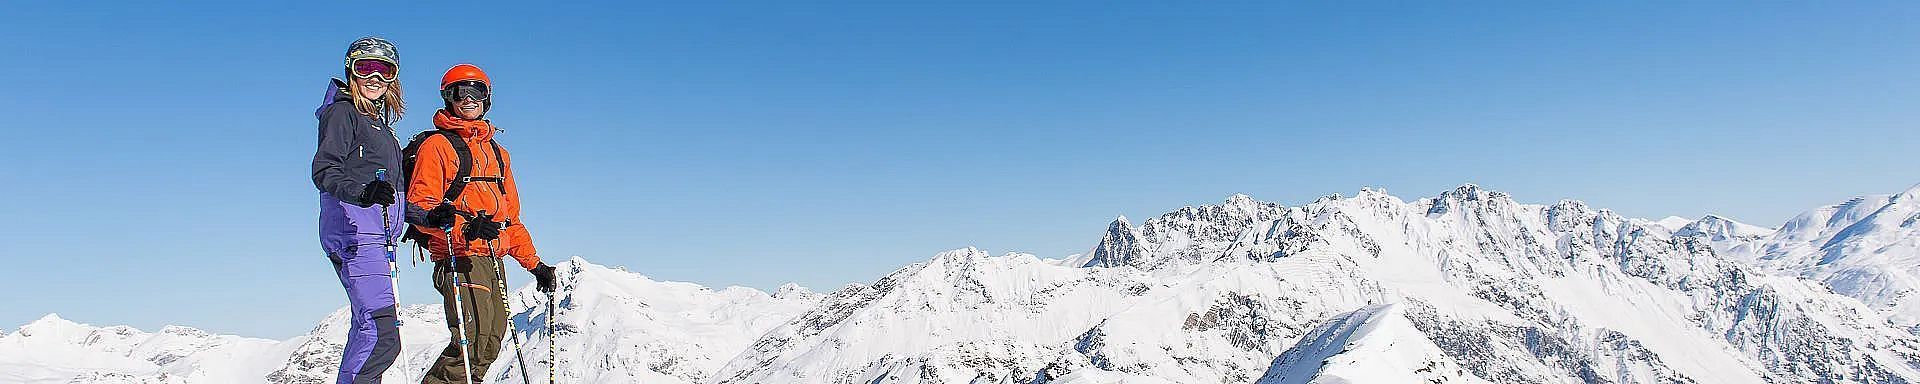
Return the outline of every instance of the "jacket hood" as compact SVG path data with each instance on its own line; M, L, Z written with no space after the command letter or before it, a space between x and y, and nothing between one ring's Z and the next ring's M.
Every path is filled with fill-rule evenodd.
M324 94L323 100L315 112L316 118L320 118L327 107L336 102L349 100L349 95L345 90L347 86L344 80L332 77Z
M484 119L472 120L458 118L445 109L439 109L433 116L434 125L439 129L451 131L468 140L481 141L490 140L497 130L489 121Z
M337 78L332 78L328 93L330 102L347 101L351 101L352 95L348 90L349 84L344 80Z

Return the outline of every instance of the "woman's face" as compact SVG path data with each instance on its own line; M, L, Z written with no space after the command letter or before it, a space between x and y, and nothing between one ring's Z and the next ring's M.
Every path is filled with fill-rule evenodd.
M379 78L378 76L371 77L359 78L354 79L354 85L357 89L360 97L370 100L377 100L384 96L385 91L387 90L388 82Z
M460 117L464 119L479 119L485 112L485 107L483 102L469 98L464 98L454 104L454 112Z

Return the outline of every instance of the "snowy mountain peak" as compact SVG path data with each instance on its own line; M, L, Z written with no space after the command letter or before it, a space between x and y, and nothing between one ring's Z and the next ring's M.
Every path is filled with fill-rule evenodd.
M1302 337L1300 341L1279 356L1256 384L1357 383L1485 383L1489 381L1473 375L1431 341L1425 333L1414 327L1394 304L1368 305L1328 319Z
M160 334L184 337L198 338L213 337L213 334L200 329L189 327L173 325L168 325L163 327L159 332Z
M1465 183L1449 191L1442 192L1440 197L1445 198L1453 198L1468 201L1479 200L1489 198L1504 198L1508 196L1505 193L1486 189L1475 183Z
M1467 215L1475 213L1486 213L1510 211L1517 205L1507 193L1484 189L1476 184L1469 183L1444 192L1433 198L1429 199L1423 203L1430 205L1426 212L1430 216L1434 216L1451 213L1457 215ZM1583 208L1585 203L1580 203Z
M231 336L213 335L195 328L168 326L154 334L125 326L96 327L67 320L55 314L50 314L19 328L19 332L0 335L0 382L119 383L123 382L158 383L202 382L259 382L265 373L260 367L286 355L277 355L271 351L272 341Z
M1383 202L1390 201L1396 203L1404 203L1399 198L1389 194L1385 188L1375 187L1363 187L1357 192L1353 198L1357 200L1379 202Z
M44 324L51 326L78 325L78 323L68 320L56 313L49 313L25 325L28 327Z
M1694 223L1696 219L1690 219L1678 216L1668 216L1668 217L1655 221L1655 223L1671 231L1677 232L1682 228Z
M49 313L40 318L21 326L15 334L21 336L39 336L68 335L79 333L91 332L94 327L68 320L55 313Z
M818 294L807 288L794 283L786 283L778 287L778 288L772 296L779 299L801 299L810 300L818 298Z
M1142 259L1145 250L1140 246L1139 235L1124 216L1120 216L1110 223L1105 233L1093 249L1086 254L1088 259L1077 266L1084 267L1099 267L1140 266L1146 260Z
M935 255L933 260L940 263L953 264L967 264L979 259L990 257L992 256L984 251L974 247L967 247L940 252Z
M1696 235L1708 237L1712 241L1720 242L1729 241L1753 241L1763 239L1772 235L1775 230L1743 223L1717 215L1709 214L1702 218L1686 225L1674 231L1675 235L1682 236L1691 236Z
M1211 247L1222 247L1243 235L1250 225L1275 219L1285 211L1285 207L1275 203L1257 201L1243 194L1237 194L1228 197L1223 203L1215 205L1188 206L1147 220L1138 226L1125 225L1121 222L1110 223L1107 231L1093 251L1087 253L1088 262L1081 265L1088 267L1115 267L1124 265L1142 269L1157 269L1168 265L1197 263L1207 261Z
M1223 206L1245 214L1250 214L1255 212L1261 203L1250 196L1245 194L1236 193L1229 196L1223 201Z

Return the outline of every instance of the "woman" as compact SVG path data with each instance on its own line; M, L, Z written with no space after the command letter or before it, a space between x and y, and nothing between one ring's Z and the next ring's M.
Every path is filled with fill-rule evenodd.
M435 265L435 287L443 296L450 342L422 382L426 384L480 382L500 349L502 337L508 332L510 314L505 302L504 266L500 254L513 257L536 278L539 290L550 293L555 285L553 268L540 261L524 223L520 219L520 204L509 155L492 140L498 129L482 117L490 110L490 80L481 69L468 63L451 67L442 78L441 93L446 106L432 117L438 130L415 137L417 147L407 200L413 208L425 211L414 228L420 232Z
M312 162L312 180L320 192L321 205L319 225L321 242L349 298L352 322L336 382L341 384L376 383L401 351L389 255L402 221L404 195L388 180L405 180L401 174L401 147L390 126L405 113L400 84L397 79L398 57L394 44L376 37L365 37L350 43L345 62L346 82L335 78L326 103L316 113L319 120L319 145Z

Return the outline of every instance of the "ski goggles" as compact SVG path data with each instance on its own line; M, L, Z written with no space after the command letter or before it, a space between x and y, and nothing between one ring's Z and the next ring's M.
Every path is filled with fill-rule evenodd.
M441 90L443 99L449 102L457 102L467 100L471 100L485 102L490 99L490 90L487 85L474 79L456 82Z
M352 72L355 77L363 79L378 76L385 81L393 81L397 79L397 66L384 60L374 59L362 59L353 61Z

